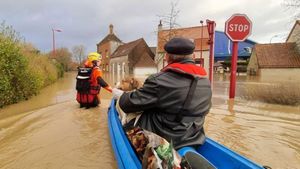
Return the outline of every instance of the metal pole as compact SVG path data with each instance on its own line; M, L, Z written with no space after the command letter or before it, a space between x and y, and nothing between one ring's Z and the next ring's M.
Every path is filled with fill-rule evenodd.
M208 26L208 30L210 38L210 45L209 62L209 79L211 83L211 86L213 86L213 72L214 56L214 47L215 31L215 25L216 25L214 21L207 20L206 23L207 21Z
M200 20L201 26L201 35L200 48L200 61L202 61L202 47L203 33L203 22L204 21ZM201 62L200 66L202 64Z
M232 99L235 97L236 80L237 63L238 51L238 42L233 42L233 48L231 65L231 69L230 84L229 98Z
M52 29L53 37L53 57L55 57L55 36L54 29Z

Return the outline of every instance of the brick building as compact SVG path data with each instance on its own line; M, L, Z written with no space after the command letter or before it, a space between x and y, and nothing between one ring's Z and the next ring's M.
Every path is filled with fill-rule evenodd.
M167 29L163 30L162 27L162 26L161 22L158 26L157 44L157 48L156 52L155 61L157 65L157 69L160 70L167 64L164 60L165 52L163 47L167 41L174 37L183 37L189 39L195 43L195 48L194 57L197 64L204 66L204 67L208 73L209 65L209 46L208 42L209 38L207 27L208 26L200 26L184 28L172 29L171 30Z
M118 47L119 46L123 44L123 43L114 33L113 29L113 25L111 23L109 26L109 34L102 40L97 44L97 52L101 54L103 58L101 64L102 70L106 72L110 70L109 64L110 58L112 54Z
M300 33L300 23L298 19L295 24L287 38L286 43L259 44L255 45L252 53L250 59L247 69L248 74L253 75L259 75L262 81L267 81L277 79L280 81L287 80L293 80L300 79L300 37L299 39Z
M150 48L146 43L143 38L130 42L126 43L122 42L115 34L113 30L113 26L111 23L109 26L109 34L97 44L97 52L101 54L103 58L101 65L103 71L106 72L120 73L131 74L149 74L157 72L156 66L154 60L154 53L151 51L155 51L155 48Z

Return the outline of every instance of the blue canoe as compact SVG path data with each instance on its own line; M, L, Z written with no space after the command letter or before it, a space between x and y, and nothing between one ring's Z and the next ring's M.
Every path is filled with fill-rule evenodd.
M222 145L208 138L207 137L205 143L197 149L194 149L190 147L185 147L178 150L179 154L183 156L189 151L197 152L200 154L214 166L219 169L264 169L264 167L259 165L240 155L236 153ZM118 117L118 114L115 108L115 101L112 99L110 107L108 111L108 125L110 136L111 142L118 165L119 169L141 169L142 165L131 146L129 141L123 129L120 121Z

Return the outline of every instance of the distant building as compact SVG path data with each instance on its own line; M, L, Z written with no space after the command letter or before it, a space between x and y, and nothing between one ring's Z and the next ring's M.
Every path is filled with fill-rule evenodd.
M297 20L294 25L287 38L286 42L295 42L298 48L299 53L300 51L300 20Z
M196 63L197 64L202 65L206 70L208 73L209 63L209 47L208 43L209 37L208 33L207 26L200 26L184 28L171 29L171 30L167 29L163 30L161 22L158 26L158 30L157 47L156 52L155 61L157 65L157 70L159 71L167 64L165 60L164 59L165 53L164 46L168 40L169 40L174 37L183 37L189 39L195 43L195 49L194 56Z
M299 20L296 22L289 35L286 43L257 44L254 47L247 69L248 75L259 75L262 81L267 81L276 79L285 80L291 80L300 79L300 67L299 34L300 33Z
M146 43L143 38L136 40L122 45L117 48L115 52L111 55L110 62L111 72L130 74L141 75L148 74L152 74L157 72L155 63L154 62L154 54L151 50Z
M209 65L209 46L208 42L209 38L207 26L200 26L183 28L173 29L171 31L167 29L163 31L161 23L158 26L158 38L156 56L155 60L159 71L166 63L163 62L164 57L165 53L163 47L168 40L172 37L183 37L187 38L191 40L195 43L195 49L194 56L197 64L203 65L208 73ZM227 58L231 57L232 53L231 54L232 48L232 43L229 39L224 32L219 31L215 31L214 58L214 62L222 62ZM243 42L240 42L238 48L238 58L242 60L246 60L250 58L251 51L256 42L247 39Z
M116 50L118 46L122 45L123 43L114 33L113 29L113 25L111 23L109 26L109 34L97 44L97 52L101 54L103 58L102 61L101 66L103 71L108 71L110 70L109 65L110 57L112 53Z
M215 62L219 61L223 61L226 59L227 59L232 56L232 46L233 44L230 39L226 36L224 32L220 31L215 31L215 43L214 58ZM249 59L252 51L253 46L257 43L251 40L247 39L245 41L241 42L238 43L238 59L241 60L245 60Z
M285 43L263 44L258 44L254 47L247 69L248 74L253 75L259 75L261 78L261 80L268 81L270 77L272 79L277 79L275 78L281 79L285 78L289 80L296 78L300 79L300 57L299 53L297 49L296 43Z
M222 64L219 62L215 62L213 66L214 66L214 72L219 73L224 73L224 69Z
M145 41L142 38L131 42L125 43L120 40L115 34L113 30L113 26L112 23L109 27L109 34L97 44L97 52L101 54L103 59L101 65L103 71L107 72L111 72L131 74L148 74L157 72L156 66L154 62L154 53L151 51L154 50L155 52L155 48L149 48Z

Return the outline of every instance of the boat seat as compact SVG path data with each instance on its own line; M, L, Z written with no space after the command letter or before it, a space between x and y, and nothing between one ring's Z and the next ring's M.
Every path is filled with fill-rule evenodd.
M178 150L179 154L182 155L185 160L189 165L192 169L217 169L214 165L210 163L207 159L200 154L192 147L185 147Z

